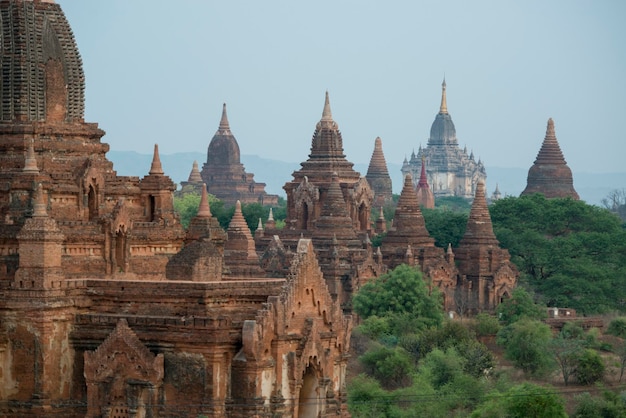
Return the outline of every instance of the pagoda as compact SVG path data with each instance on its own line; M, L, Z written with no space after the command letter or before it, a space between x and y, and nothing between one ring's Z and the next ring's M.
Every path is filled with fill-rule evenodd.
M254 180L254 174L246 172L244 166L240 160L240 149L237 141L230 128L226 110L226 106L224 102L221 118L218 129L210 142L207 153L207 159L202 168L201 173L202 181L206 184L208 191L229 206L234 206L238 200L242 203L259 203L263 205L278 205L278 196L267 194L265 190L266 183L259 183Z
M521 195L527 195L535 193L541 193L547 198L562 198L569 197L578 201L579 195L575 190L573 184L573 178L571 170L565 160L555 134L554 121L550 118L547 124L547 128L545 137L536 159L534 163L529 170L527 180L527 185Z
M442 92L440 109L431 127L430 134L426 148L419 147L418 153L413 152L409 161L405 158L402 169L403 174L410 174L414 180L419 179L422 165L422 159L426 160L426 175L435 197L444 196L458 196L472 199L477 182L486 180L486 170L481 160L476 161L473 154L468 155L466 148L461 150L458 145L455 126L448 111L446 93L446 83L444 78L442 85Z

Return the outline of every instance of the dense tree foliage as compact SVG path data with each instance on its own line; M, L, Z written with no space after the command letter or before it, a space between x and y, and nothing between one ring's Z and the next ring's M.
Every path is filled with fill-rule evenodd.
M494 393L490 400L485 403L470 416L473 418L495 418L499 417L516 418L525 418L529 417L538 418L567 418L563 400L551 389L528 383L524 383L512 387L503 394L498 393Z
M575 370L574 375L579 384L590 385L600 380L604 376L605 368L604 362L598 352L592 349L585 349L579 356L577 365Z
M553 360L548 349L551 338L551 331L548 325L538 321L524 318L502 329L498 334L498 344L504 346L505 350L505 357L511 361L514 365L525 373L530 376L543 376L552 370Z
M449 243L454 247L458 247L460 241L465 231L469 215L465 212L459 212L455 211L438 209L423 209L422 211L428 233L435 239L435 245L442 248L447 248Z
M546 199L541 194L516 198L511 197L500 200L490 207L494 230L503 247L508 249L514 262L522 274L522 281L527 282L536 293L543 297L548 306L571 307L583 314L599 313L614 310L623 310L626 302L626 288L623 284L626 279L626 231L618 217L604 209L571 199Z
M444 196L438 197L435 201L435 208L458 213L462 213L469 214L471 207L471 200L462 197L456 196Z
M423 328L427 326L437 325L441 323L443 319L440 294L436 288L429 289L422 277L422 273L418 269L405 265L400 265L393 270L364 285L353 299L353 307L355 311L361 318L366 319L372 316L401 316L406 315L416 328Z
M497 310L498 317L503 324L509 325L523 318L538 320L545 318L547 315L545 307L540 306L534 303L531 295L522 287L518 287L513 290L510 298L506 299L496 308Z

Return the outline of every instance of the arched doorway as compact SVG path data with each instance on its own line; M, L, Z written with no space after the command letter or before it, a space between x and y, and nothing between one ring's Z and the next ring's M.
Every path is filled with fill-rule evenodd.
M92 184L91 186L90 184L88 194L88 202L89 220L91 221L97 218L98 214L98 202L97 191Z
M149 222L154 222L156 218L156 199L154 195L150 195L148 201L148 218Z
M302 229L307 231L308 227L309 213L309 208L307 203L303 201L302 208Z
M124 230L120 227L116 234L115 239L115 261L118 272L125 272L126 258L126 234Z
M365 203L361 203L359 206L358 210L359 228L361 231L366 231L369 229L369 225L370 213L369 208L366 207Z
M298 418L317 418L319 411L319 382L315 370L310 366L308 366L303 376L303 381L299 396L298 413Z

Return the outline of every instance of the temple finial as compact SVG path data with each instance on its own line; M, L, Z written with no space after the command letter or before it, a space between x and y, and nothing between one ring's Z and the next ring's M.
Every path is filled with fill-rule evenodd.
M446 86L445 75L442 84L442 94L440 110L439 114L447 114L448 112L447 108L446 93Z
M34 151L33 138L29 142L29 146L25 158L25 164L22 172L29 173L39 173L39 169L38 169Z
M332 121L332 114L330 106L329 98L329 94L326 90L325 97L325 102L323 110L323 112L321 120L324 121Z
M47 212L46 203L44 199L43 189L41 183L38 183L35 189L34 203L33 208L33 217L47 217Z
M273 212L272 208L270 207L269 211L268 220L269 221L274 221Z
M210 210L210 207L208 199L208 194L206 186L207 185L203 183L202 188L201 198L198 210L197 216L203 218L208 218L212 217L212 214Z
M149 172L150 175L162 175L164 174L161 163L159 155L158 144L155 144L153 158L150 171Z
M223 110L219 126L219 131L230 131L229 120L228 122L226 107L226 103L223 103Z
M549 118L547 125L546 136L546 138L551 138L549 139L556 138L555 131L554 122L552 118Z

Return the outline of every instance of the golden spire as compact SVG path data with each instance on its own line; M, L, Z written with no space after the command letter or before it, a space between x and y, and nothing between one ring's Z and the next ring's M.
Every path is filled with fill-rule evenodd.
M442 83L442 96L440 110L439 114L447 114L448 112L447 108L446 95L446 85L445 76Z

